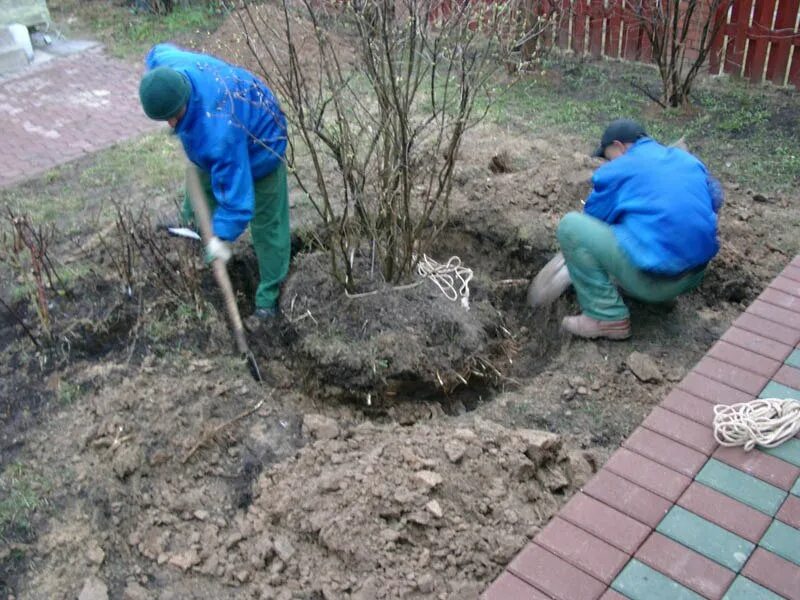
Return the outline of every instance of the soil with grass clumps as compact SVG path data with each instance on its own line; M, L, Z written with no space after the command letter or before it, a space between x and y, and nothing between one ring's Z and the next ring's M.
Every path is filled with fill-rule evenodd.
M468 308L447 298L433 282L412 274L407 288L370 280L371 258L366 244L354 253L354 265L369 294L348 296L328 272L325 256L298 244L281 297L282 321L247 332L266 381L254 383L233 347L220 296L197 248L154 232L147 242L157 255L197 267L190 283L175 269L164 270L172 285L192 283L202 302L170 292L141 261L145 284L129 291L103 244L84 244L75 259L92 267L52 300L54 343L37 350L17 320L0 308L0 493L0 559L0 595L22 599L144 600L246 598L291 600L402 598L475 600L530 538L535 535L699 359L800 248L798 198L726 185L727 200L720 214L721 248L699 289L664 307L631 302L633 338L625 342L574 340L561 334L561 317L580 311L572 291L547 308L532 312L525 303L528 281L558 250L554 232L562 215L581 208L596 162L584 141L556 132L523 133L486 122L467 132L456 167L450 222L427 254L442 264L455 256L472 272ZM251 312L257 270L248 239L234 244L235 257L228 265L244 318ZM81 184L80 171L94 160L89 157L30 188L35 200ZM291 191L292 223L313 224L314 217L299 188ZM9 305L34 334L41 334L33 307L21 302ZM153 210L168 210L179 192L162 191L146 198ZM106 243L114 239L113 226L104 230ZM75 246L65 239L54 241L70 251ZM114 193L103 187L99 200Z

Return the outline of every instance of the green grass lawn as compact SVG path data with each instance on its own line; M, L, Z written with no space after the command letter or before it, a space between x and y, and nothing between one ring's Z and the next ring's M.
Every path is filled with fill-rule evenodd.
M753 85L732 79L703 77L698 80L689 107L663 110L641 91L642 86L657 95L659 83L656 71L651 67L630 63L606 61L585 61L569 56L555 56L544 60L537 72L520 75L509 89L496 88L496 102L490 109L489 118L500 124L512 123L534 134L541 131L570 133L586 139L587 151L598 139L608 121L621 116L640 119L652 135L667 144L683 136L690 148L720 177L761 192L790 191L800 183L800 144L797 133L800 122L800 97L796 91Z
M48 5L52 17L62 31L71 37L88 36L103 42L113 56L129 59L141 59L152 44L164 41L172 41L192 46L192 40L198 41L213 31L222 22L224 13L220 3L214 0L195 0L179 3L170 14L161 16L132 9L133 2L123 3L106 0L49 0Z

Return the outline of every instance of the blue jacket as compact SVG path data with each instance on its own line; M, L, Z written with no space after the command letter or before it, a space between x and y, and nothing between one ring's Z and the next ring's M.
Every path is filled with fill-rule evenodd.
M234 241L246 228L254 213L254 191L253 182L273 172L279 165L285 153L287 142L286 121L277 101L265 84L249 72L208 55L189 52L168 44L158 44L151 49L146 58L147 69L165 66L185 74L192 87L186 112L175 128L189 159L209 174L217 206L212 218L214 234L224 240Z
M649 138L643 138L630 147L626 153L598 168L592 179L593 189L585 204L586 213L611 225L621 247L635 265L643 271L665 276L673 276L704 265L714 257L720 248L717 239L717 212L722 200L719 185L708 173L706 167L695 156L676 148L668 148Z

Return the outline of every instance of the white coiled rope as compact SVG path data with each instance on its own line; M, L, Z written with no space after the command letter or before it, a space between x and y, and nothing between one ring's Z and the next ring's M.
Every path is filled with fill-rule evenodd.
M429 279L436 284L445 296L452 301L460 300L461 305L468 310L469 306L469 283L473 276L473 271L462 265L461 259L457 256L452 256L446 263L442 264L423 254L417 265L417 272L421 277Z
M768 448L776 447L800 432L800 400L768 398L730 405L714 405L714 437L721 446L744 446L745 451L751 450L757 445Z

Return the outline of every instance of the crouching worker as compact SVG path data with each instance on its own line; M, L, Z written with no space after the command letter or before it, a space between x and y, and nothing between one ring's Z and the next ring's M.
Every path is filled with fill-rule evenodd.
M583 314L564 318L562 326L567 332L582 338L627 339L631 334L629 311L622 299L618 286L629 296L648 303L667 302L697 287L702 281L707 264L718 253L717 228L717 213L722 202L721 188L716 180L710 176L702 162L686 151L661 145L649 137L641 125L631 120L617 120L608 126L594 155L609 161L595 171L592 179L593 189L585 203L584 213L569 213L562 218L557 231L557 237Z
M254 316L262 322L277 316L280 285L287 276L290 257L290 238L287 173L284 157L287 144L286 121L277 101L268 87L250 72L207 55L185 51L169 44L159 44L152 48L146 58L147 71L140 83L140 101L148 117L168 123L180 139L193 168L197 169L208 200L212 219L213 237L206 249L207 260L221 259L227 261L232 254L228 244L238 238L249 225L252 241L258 262L260 280L256 291ZM187 224L194 219L188 197L184 199L183 218Z

